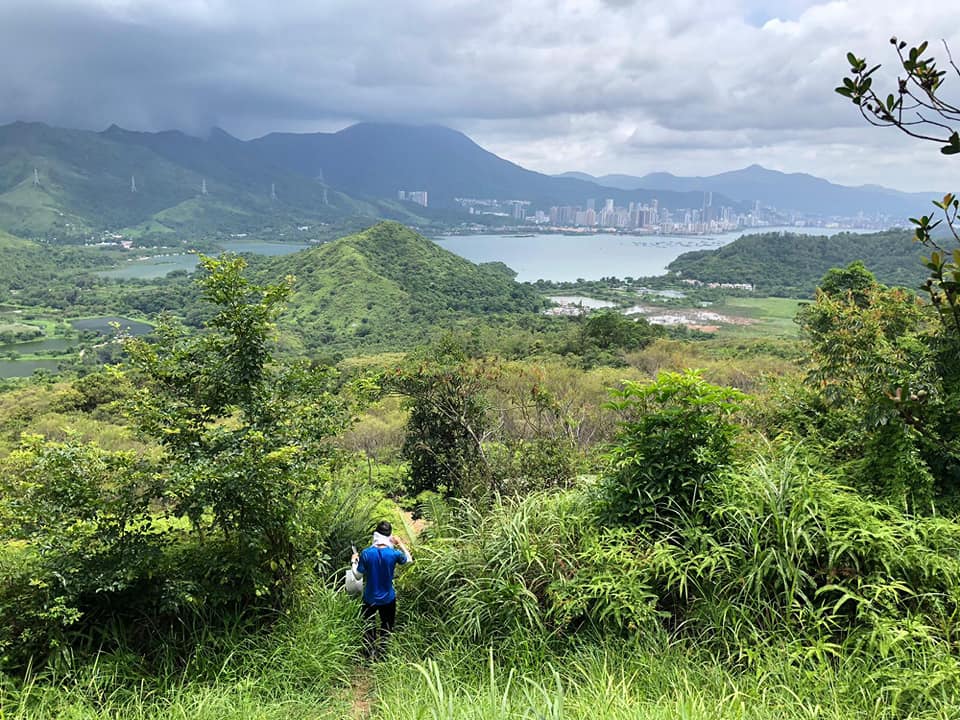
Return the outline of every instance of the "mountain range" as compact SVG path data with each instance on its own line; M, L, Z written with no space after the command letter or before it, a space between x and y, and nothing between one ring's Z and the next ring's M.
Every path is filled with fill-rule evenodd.
M563 173L557 177L572 178L627 190L642 188L660 188L681 192L714 192L748 204L759 201L762 206L788 211L825 216L852 217L861 212L868 216L880 214L902 219L921 213L930 206L931 198L942 197L942 193L907 193L875 185L866 185L854 187L839 185L809 174L779 172L755 164L742 169L709 176L682 177L665 172L658 172L640 176L613 174L596 177L580 172Z
M661 205L671 207L700 208L704 199L701 192L655 188L643 189L603 187L592 181L576 178L554 177L526 169L485 150L463 133L441 126L419 126L373 123L360 123L335 133L293 134L271 134L249 142L263 159L305 176L320 176L337 188L358 196L395 197L398 190L426 190L432 206L453 207L457 197L529 200L536 207L545 209L552 205L584 205L588 199L612 198L619 205L658 199ZM724 199L727 204L735 204L732 200Z
M884 214L903 218L925 208L930 198L869 186L849 189L809 175L787 175L756 166L706 178L684 178L662 173L640 177L569 174L558 177L531 171L487 151L460 132L445 127L361 123L334 133L275 133L244 142L217 128L201 139L178 131L136 132L113 126L101 132L57 128L38 123L19 122L0 127L0 229L24 237L85 237L96 231L115 230L130 235L204 236L217 233L270 232L293 225L328 226L330 237L365 227L380 219L393 219L420 227L445 227L481 216L466 216L455 203L458 197L528 200L539 210L554 205L585 205L588 199L613 199L617 205L658 200L662 208L701 208L705 191L713 192L713 203L747 211L758 199L762 204L824 215ZM429 208L397 200L397 190L428 192Z

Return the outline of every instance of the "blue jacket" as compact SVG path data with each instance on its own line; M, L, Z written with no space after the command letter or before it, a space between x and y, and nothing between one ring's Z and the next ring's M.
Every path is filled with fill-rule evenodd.
M367 605L378 606L389 604L395 600L396 594L393 584L394 571L397 564L405 564L408 560L403 552L394 548L386 548L370 546L366 548L360 553L356 571L364 576L363 600Z

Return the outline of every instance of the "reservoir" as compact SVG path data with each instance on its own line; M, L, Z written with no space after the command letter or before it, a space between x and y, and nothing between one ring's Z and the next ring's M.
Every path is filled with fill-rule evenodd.
M126 261L120 268L97 272L99 276L117 279L151 279L164 276L178 270L193 272L199 261L197 254L185 253L173 253ZM240 254L247 253L269 256L287 255L312 246L303 243L287 242L275 242L251 240L231 240L217 242L226 251Z
M633 235L605 233L589 234L563 234L507 235L486 234L438 237L434 240L442 247L475 263L502 262L517 272L517 281L531 282L541 279L559 282L574 281L578 279L595 280L605 277L634 278L655 276L665 274L667 265L683 253L721 247L744 235L777 232L785 232L808 235L832 235L842 232L869 233L877 230L801 227L770 227L747 229L729 233L699 236Z

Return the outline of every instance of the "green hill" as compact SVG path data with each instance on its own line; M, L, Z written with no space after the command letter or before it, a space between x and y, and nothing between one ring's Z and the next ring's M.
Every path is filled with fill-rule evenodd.
M684 253L668 266L669 271L682 277L708 282L752 283L758 291L770 294L810 296L827 270L861 260L884 284L911 287L919 286L926 274L920 260L924 250L912 240L912 233L905 231L888 231L869 235L842 233L830 237L775 233L743 236L722 248Z
M473 317L539 311L545 302L532 288L514 282L512 271L501 264L474 265L396 222L383 222L365 231L296 254L269 259L260 265L260 276L271 281L290 274L298 278L283 323L288 332L298 335L307 349L402 348L421 342L439 327Z
M178 132L140 133L113 127L101 133L49 127L41 123L20 123L0 127L0 228L19 236L63 239L83 237L100 230L119 230L130 234L175 232L191 238L215 233L248 232L291 225L329 223L344 227L359 227L378 217L417 223L426 220L398 202L358 200L329 186L320 179L307 177L272 164L242 142L218 130L205 140Z
M66 269L80 273L86 271L106 268L116 264L116 258L101 249L58 246L15 238L0 230L0 304L16 300L21 291L27 288L46 288L55 280L62 280Z

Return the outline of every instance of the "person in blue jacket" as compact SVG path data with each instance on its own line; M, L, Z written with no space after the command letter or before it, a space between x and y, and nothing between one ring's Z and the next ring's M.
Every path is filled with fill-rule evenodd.
M392 525L386 521L381 521L374 531L371 545L352 557L352 569L355 576L364 578L362 613L368 624L365 634L365 644L368 655L375 658L385 643L386 638L395 625L396 613L396 593L393 582L396 565L412 562L412 556L401 540L392 535ZM379 629L373 621L374 615L379 615L380 624Z

